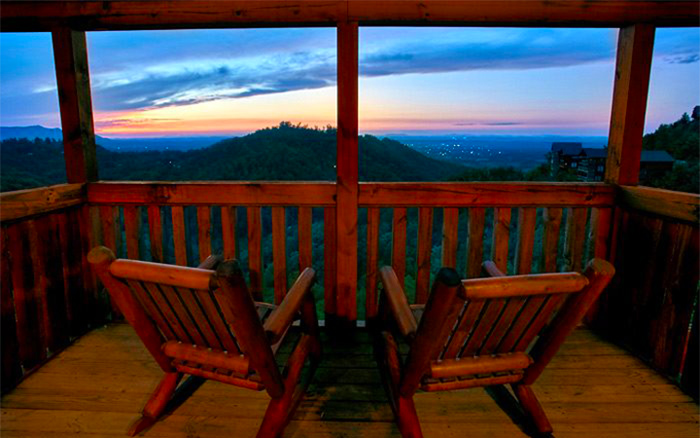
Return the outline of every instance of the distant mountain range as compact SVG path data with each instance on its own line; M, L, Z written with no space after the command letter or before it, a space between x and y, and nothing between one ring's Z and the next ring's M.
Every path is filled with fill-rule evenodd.
M107 149L117 151L136 151L169 150L182 151L186 150L203 148L214 144L229 137L223 136L201 136L179 137L133 138L116 139L104 137L97 135L96 140L97 144ZM56 140L62 140L62 130L59 128L48 128L38 125L31 126L11 127L0 127L0 140L5 140L14 138L18 139L25 138L32 140L36 138Z
M282 180L295 181L308 180L333 181L336 177L336 129L311 129L282 123L276 127L263 129L245 136L227 139L205 148L182 151L167 150L153 151L114 151L98 145L97 156L100 180L156 181L221 180ZM466 170L463 166L430 158L394 140L364 135L359 138L359 174L362 181L435 181L444 180ZM3 191L54 184L66 181L62 142L40 137L36 140L11 138L2 142L0 177Z

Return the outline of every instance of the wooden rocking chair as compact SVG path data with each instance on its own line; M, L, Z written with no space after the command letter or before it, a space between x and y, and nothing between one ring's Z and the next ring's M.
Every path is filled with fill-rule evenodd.
M295 411L320 359L321 350L315 304L311 289L315 276L314 270L308 267L300 275L279 306L256 302L248 291L238 263L233 260L222 262L220 258L209 257L198 269L131 260L115 260L114 254L106 247L96 247L90 253L88 258L111 297L165 374L143 409L141 418L132 425L127 434L134 436L154 424L165 412L184 374L190 375L192 379L209 379L255 390L266 390L271 398L257 436L267 438L279 436ZM302 334L281 373L275 360L275 354L294 319L300 313ZM311 362L306 373L301 373L308 358Z
M410 306L392 268L384 267L379 271L383 290L380 303L380 323L384 329L377 338L375 353L400 432L404 438L423 437L412 396L419 388L428 391L439 391L510 384L523 410L541 434L551 433L552 428L531 387L567 337L578 324L614 274L614 267L604 260L593 259L582 274L576 272L506 276L491 262L484 263L484 270L494 278L461 280L453 269L444 268L439 271L426 306ZM394 327L410 346L406 360L402 362L395 339L386 327Z

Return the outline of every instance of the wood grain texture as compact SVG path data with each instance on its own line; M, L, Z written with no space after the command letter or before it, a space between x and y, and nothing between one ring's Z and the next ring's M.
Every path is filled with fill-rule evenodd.
M184 211L183 206L173 206L171 209L173 232L173 240L175 260L177 265L183 266L187 266L187 244L185 228Z
M337 166L336 191L337 207L336 211L337 233L337 263L336 267L337 283L336 295L337 293L336 308L337 316L347 321L354 321L357 317L357 253L358 195L358 168L359 164L358 149L358 23L339 23L337 29L337 85L338 98L337 105Z
M163 257L163 234L162 225L161 208L157 205L149 205L147 211L148 217L149 237L151 253L151 257L154 262L164 262Z
M456 263L458 240L458 233L459 209L455 208L444 208L443 213L442 248L442 266L447 267L456 268Z
M648 187L619 186L619 200L621 204L627 207L667 217L690 222L697 224L700 219L700 195Z
M391 264L398 278L399 284L402 289L404 288L406 269L406 258L407 220L407 212L405 208L393 208L392 227L392 241Z
M481 265L483 258L483 247L485 220L485 209L480 207L469 209L468 235L467 248L467 261L466 272L468 278L475 278L480 276L481 272Z
M543 213L544 229L542 251L543 249L541 272L558 272L557 261L559 237L563 212L561 208L545 208Z
M211 220L211 210L209 206L201 206L197 208L197 220L198 238L199 260L200 263L207 259L212 253L212 248L211 243L212 239Z
M482 183L458 182L436 183L360 183L359 206L364 207L376 206L381 207L505 207L586 206L612 206L614 201L614 190L611 186L600 183Z
M638 181L645 116L653 51L655 29L652 25L638 24L620 29L618 38L617 55L607 158L605 170L605 181L618 184L636 185Z
M236 233L237 227L237 211L235 206L225 205L221 207L222 238L223 244L223 254L225 259L237 259L237 237Z
M248 244L248 261L249 289L257 301L262 301L263 284L262 271L262 232L261 211L261 207L248 207L246 210L247 214Z
M511 208L495 208L494 212L493 237L491 258L496 265L502 272L507 273L508 269L509 241L510 234L511 212Z
M98 180L98 171L94 129L93 122L91 93L87 52L87 45L85 32L77 31L68 27L52 27L52 33L53 51L60 110L67 183L79 183L90 182Z
M20 219L35 215L42 214L80 204L85 201L86 189L84 184L61 184L48 187L7 192L0 194L0 203L2 207L0 210L0 220L2 222Z
M639 22L662 26L696 26L700 15L695 1L635 1L627 0L591 2L572 0L562 3L537 0L522 0L515 2L504 0L441 0L388 2L382 3L365 0L337 0L293 2L281 0L260 0L249 2L237 0L217 1L185 1L173 2L160 0L139 2L113 1L107 9L100 1L68 2L64 5L49 1L35 2L32 8L20 1L8 1L0 23L4 31L45 31L60 23L72 23L81 30L99 30L238 27L295 25L331 25L343 21L358 21L363 24L386 25L437 25L441 24L464 25L515 26L616 27Z
M433 208L420 208L418 220L417 259L416 288L416 304L424 304L427 302L430 283L431 258L432 254Z
M286 234L285 207L272 207L272 246L273 244L274 297L275 304L281 303L287 292L288 284L287 286L286 239Z
M335 205L336 186L332 183L276 182L179 182L175 183L161 182L101 182L90 184L87 189L88 202L92 204L129 204L190 205L217 205L228 204L258 206L330 206Z
M127 253L127 257L131 259L138 260L140 259L140 253L139 248L141 224L141 208L134 206L126 206L124 209L124 216L125 230Z
M565 239L564 256L565 262L564 271L579 271L584 267L582 266L585 246L587 214L587 209L583 208L570 208L567 212L567 217L565 233Z
M521 208L518 212L518 241L516 251L515 270L517 274L530 274L532 267L533 253L535 237L535 233L537 210L534 208Z
M326 315L336 315L337 297L336 291L337 283L337 258L336 247L337 243L336 208L325 208L324 211L324 308Z
M366 286L366 319L368 320L377 316L378 307L377 288L379 263L378 252L380 216L380 208L368 208L367 231L367 263Z

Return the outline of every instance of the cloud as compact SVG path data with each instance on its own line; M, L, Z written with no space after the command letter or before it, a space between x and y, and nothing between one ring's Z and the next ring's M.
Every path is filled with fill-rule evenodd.
M680 55L665 57L665 61L671 64L688 64L695 63L700 61L700 54L696 53L688 54Z

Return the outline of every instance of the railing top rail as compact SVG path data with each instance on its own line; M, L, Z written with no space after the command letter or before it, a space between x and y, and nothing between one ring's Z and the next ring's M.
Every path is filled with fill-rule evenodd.
M39 188L14 191L0 194L0 221L4 222L19 219L69 207L83 203L86 195L85 184L61 184L52 186Z

